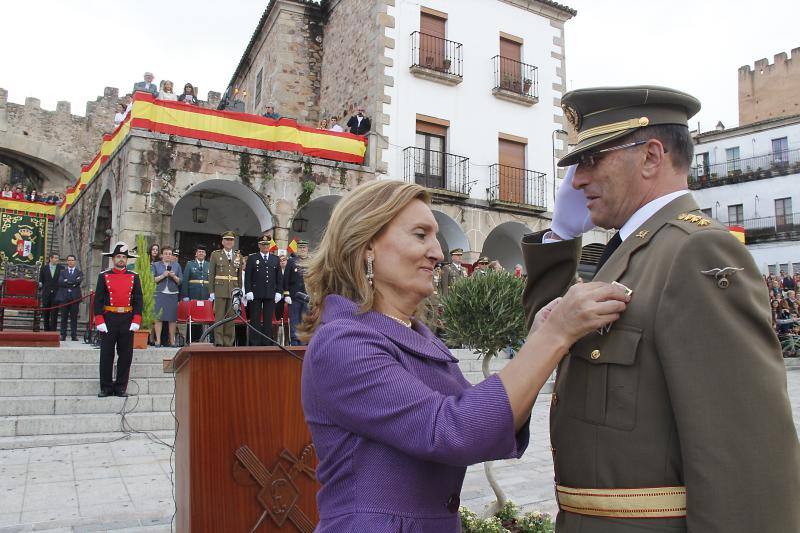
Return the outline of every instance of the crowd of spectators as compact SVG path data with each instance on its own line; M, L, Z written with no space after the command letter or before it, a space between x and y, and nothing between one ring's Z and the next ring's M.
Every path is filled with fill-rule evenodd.
M800 303L797 298L797 291L800 284L800 273L796 273L792 276L781 270L779 275L770 274L764 278L769 292L772 315L772 322L779 337L783 339L789 336L800 336ZM796 352L788 354L796 356L800 355Z
M21 183L11 184L6 182L0 191L0 198L21 201L33 202L52 205L58 204L62 202L64 198L64 193L59 194L54 191L44 192L40 192L33 188L24 187Z

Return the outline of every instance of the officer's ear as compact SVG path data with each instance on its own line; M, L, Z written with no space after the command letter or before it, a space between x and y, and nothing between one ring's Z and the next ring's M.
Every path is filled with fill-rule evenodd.
M645 158L642 165L642 177L646 179L653 179L657 177L661 171L662 167L667 163L666 156L666 151L662 143L657 139L650 139L644 144L645 154Z

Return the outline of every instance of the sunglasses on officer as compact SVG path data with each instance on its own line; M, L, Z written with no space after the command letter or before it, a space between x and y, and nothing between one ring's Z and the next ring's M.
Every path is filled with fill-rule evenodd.
M631 148L642 145L650 141L652 139L647 139L624 144L603 149L590 152L586 152L578 155L577 158L578 165L587 168L592 168L606 155L611 152ZM667 153L666 148L663 153Z

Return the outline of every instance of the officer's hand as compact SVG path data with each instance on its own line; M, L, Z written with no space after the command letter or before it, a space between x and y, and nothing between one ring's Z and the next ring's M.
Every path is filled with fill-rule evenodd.
M573 179L578 165L573 165L568 168L565 177L556 194L551 230L563 239L572 239L580 236L595 227L591 220L589 211L586 205L587 201L583 191L573 188Z
M134 332L138 331L140 329L140 325L136 323L131 323L129 330L129 331Z
M209 296L209 301L213 302L215 299L215 295L214 293L210 293Z
M550 302L536 313L531 329L531 333L537 331L544 323L555 308L561 302L562 298L558 297Z
M621 286L601 282L575 284L567 292L559 303L552 309L547 318L540 326L541 332L546 330L551 334L560 338L570 345L589 333L612 323L618 319L625 310L630 298Z
M245 296L245 300L250 301L252 301L254 298L254 294L251 292L247 292Z
M283 297L281 293L276 293L275 296L275 300L274 298L275 303L281 302L280 301Z
M106 324L104 323L102 323L97 325L97 330L103 333L108 333L108 329Z
M284 299L287 304L290 305L292 304L292 301L290 296L286 296Z

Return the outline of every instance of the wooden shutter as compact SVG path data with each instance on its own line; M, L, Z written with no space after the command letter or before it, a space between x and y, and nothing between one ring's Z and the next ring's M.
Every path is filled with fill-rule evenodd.
M499 144L499 166L498 170L499 186L499 199L503 201L517 203L525 203L525 184L526 180L525 161L525 150L526 146L524 143L516 142L501 138L498 140Z
M447 131L447 126L437 124L430 122L420 120L416 120L416 132L439 136L442 137L446 137Z
M521 47L520 43L500 37L500 78L501 88L516 92L522 92L521 55Z
M423 12L420 17L419 53L418 64L424 67L439 70L443 69L445 57L445 43L446 19Z

